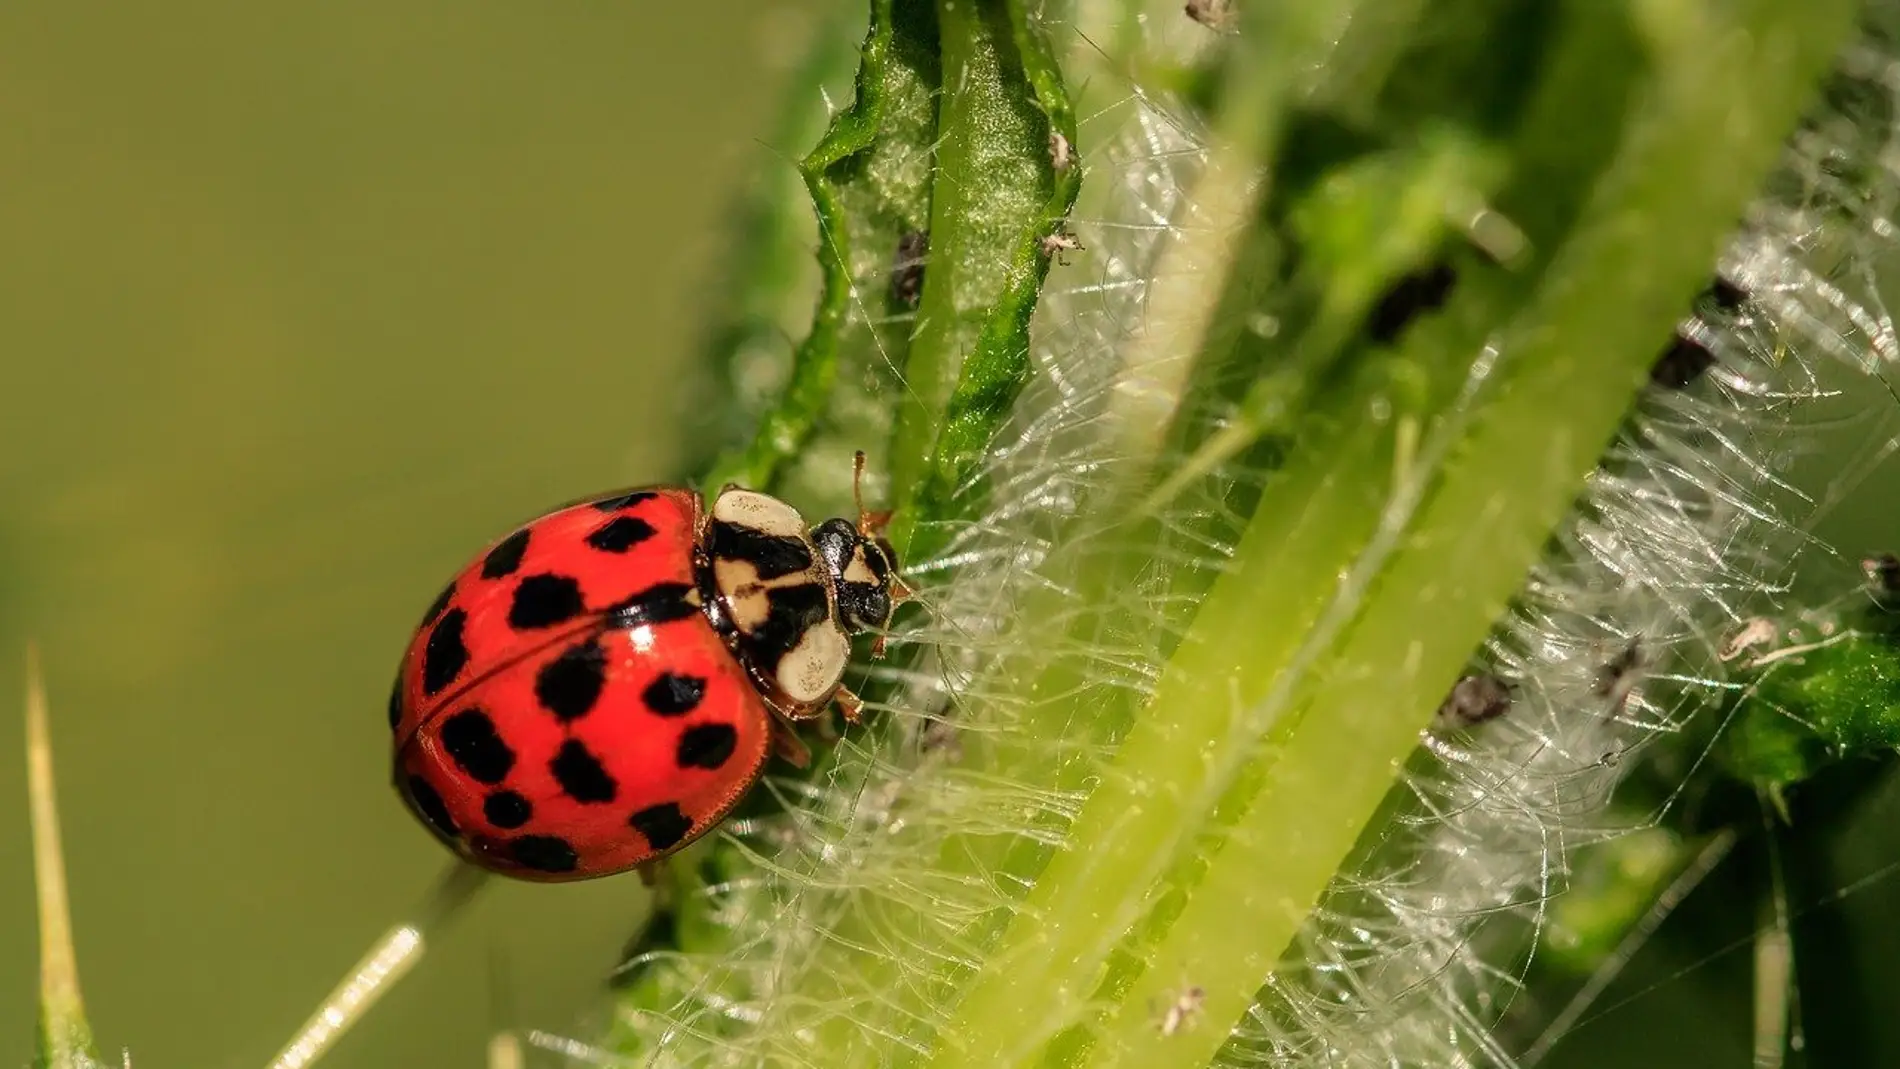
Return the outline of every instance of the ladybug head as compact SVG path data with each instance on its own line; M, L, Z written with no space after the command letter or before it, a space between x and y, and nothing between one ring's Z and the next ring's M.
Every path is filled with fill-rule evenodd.
M841 624L853 632L878 629L887 626L893 610L892 583L895 566L895 557L887 541L878 537L866 537L851 521L835 517L812 529L811 536L824 563L828 580L833 590Z

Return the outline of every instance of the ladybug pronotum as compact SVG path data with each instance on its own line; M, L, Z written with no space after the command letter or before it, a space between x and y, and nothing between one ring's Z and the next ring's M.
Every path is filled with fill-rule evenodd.
M855 722L860 702L840 684L850 658L850 635L885 628L899 596L895 555L879 532L886 516L862 512L858 523L836 518L809 528L795 508L769 495L729 486L707 507L693 489L659 487L620 492L552 511L497 541L458 574L430 607L403 657L389 704L396 787L412 811L454 852L482 868L533 881L567 881L608 875L655 862L711 830L754 785L775 748L797 760L803 751L785 722L818 717L834 702Z

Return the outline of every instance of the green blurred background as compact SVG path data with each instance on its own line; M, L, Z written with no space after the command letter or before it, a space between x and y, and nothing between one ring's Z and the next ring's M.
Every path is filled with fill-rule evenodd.
M407 632L445 577L485 540L543 506L600 488L673 476L679 379L741 180L792 161L807 146L768 143L782 76L805 48L816 3L693 4L363 0L283 7L214 0L102 6L31 1L0 5L0 405L0 725L0 843L0 1065L30 1057L36 960L18 723L24 643L44 645L84 992L106 1055L128 1044L139 1069L261 1066L368 943L416 901L446 860L387 789L386 691ZM501 1024L570 1030L643 906L640 882L627 878L563 887L495 886L393 998L335 1052L335 1066L479 1066L486 1035Z
M0 725L16 723L25 642L44 645L84 991L107 1055L128 1044L139 1069L260 1067L374 937L415 903L446 859L388 791L384 700L396 657L423 605L477 545L542 507L595 489L676 475L681 367L694 351L738 186L808 147L770 142L781 82L809 42L820 0L705 6L364 0L264 11L228 0L86 8L31 0L0 8L0 404ZM637 879L559 886L497 884L328 1063L340 1067L477 1066L486 1037L500 1026L572 1031L645 905ZM1741 1064L1746 1055L1748 951L1730 932L1720 960L1661 939L1608 1002L1634 997L1580 1032L1563 1065L1594 1064L1617 1046L1629 1064ZM1886 880L1798 923L1811 1016L1830 1006L1868 1030L1845 1045L1890 1050L1895 1019L1855 1003L1883 988L1900 880ZM35 948L18 729L0 729L0 1066L25 1060L31 1045ZM1893 856L1891 790L1813 849L1790 852L1812 875L1803 902L1837 892ZM1854 555L1900 544L1890 509L1900 473L1887 463L1822 530L1842 551L1824 569L1851 582ZM1830 456L1807 456L1808 485L1820 485L1866 439L1891 433L1899 406Z

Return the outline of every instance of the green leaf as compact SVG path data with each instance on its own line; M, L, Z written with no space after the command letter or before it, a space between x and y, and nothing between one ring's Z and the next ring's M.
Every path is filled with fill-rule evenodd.
M908 387L899 411L891 462L897 517L891 540L905 559L926 560L941 543L912 543L919 522L941 523L973 508L985 495L969 484L1031 374L1029 324L1080 184L1082 170L1074 116L1056 59L1039 21L1017 0L1006 3L940 3L942 66L947 75L942 98L932 223L933 253L919 312L921 321L906 368Z
M781 487L788 479L805 487L786 490L797 501L849 502L850 455L807 448L821 428L836 423L864 447L889 429L888 409L875 401L877 394L893 392L911 342L900 299L890 285L892 267L905 236L928 231L939 81L935 17L925 0L873 0L851 107L835 116L827 132L800 166L818 223L821 290L808 334L794 352L788 381L746 448L720 461L702 484L710 495L729 482L756 488Z
M695 365L701 371L682 426L687 450L686 470L698 473L729 457L716 455L745 448L790 377L795 335L809 319L812 287L820 272L811 255L815 238L810 195L801 167L767 165L751 175L730 215L728 246L720 275L706 292L705 333ZM848 5L838 5L811 26L811 40L765 143L771 150L790 152L819 140L831 119L825 90L848 80L858 65L855 32L863 17Z

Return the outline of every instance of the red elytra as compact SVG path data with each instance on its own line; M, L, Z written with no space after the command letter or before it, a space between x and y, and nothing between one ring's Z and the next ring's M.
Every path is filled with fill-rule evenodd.
M458 574L427 613L404 655L390 703L395 785L412 811L454 852L485 869L533 881L567 881L607 875L652 863L713 829L757 781L772 750L775 712L791 718L816 715L837 698L851 715L855 702L832 681L809 694L789 696L773 682L779 661L808 669L819 638L883 625L889 617L889 550L861 519L858 534L829 520L817 542L789 506L763 495L730 489L707 515L696 491L654 487L617 494L548 513L498 542ZM779 629L744 629L753 616ZM878 583L865 586L867 556ZM867 589L885 599L865 609ZM780 627L803 605L796 628Z

